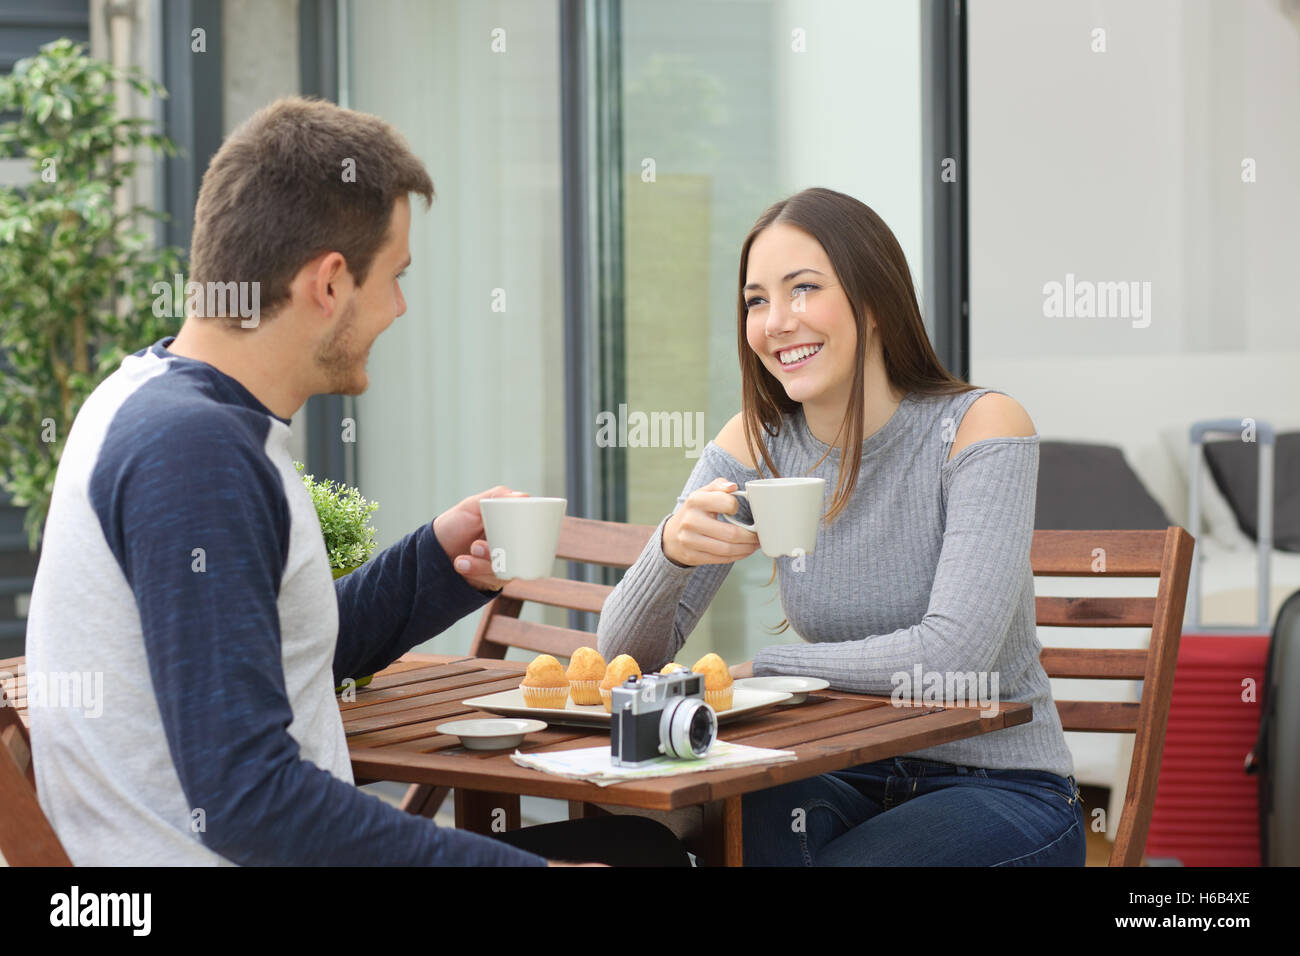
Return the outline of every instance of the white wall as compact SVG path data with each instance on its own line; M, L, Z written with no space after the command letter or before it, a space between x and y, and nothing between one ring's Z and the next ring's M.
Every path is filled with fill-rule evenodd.
M975 0L970 18L971 245L971 379L978 384L1005 389L1024 403L1043 436L1117 443L1175 520L1184 520L1185 492L1157 434L1200 418L1250 415L1286 427L1300 416L1300 335L1295 284L1300 251L1300 13L1282 0L1163 0L1084 4L1059 0ZM1094 281L1138 281L1151 283L1150 325L1141 329L1125 318L1044 318L1043 285L1067 275ZM1243 183L1241 162L1255 159L1257 182ZM1092 52L1094 28L1106 29L1106 52Z

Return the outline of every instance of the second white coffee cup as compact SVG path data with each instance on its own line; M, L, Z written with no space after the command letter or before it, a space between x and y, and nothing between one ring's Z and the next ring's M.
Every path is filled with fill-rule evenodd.
M763 553L770 557L809 555L813 554L824 501L825 479L811 477L785 477L747 481L744 489L731 494L748 499L754 520L752 524L746 524L728 515L721 516L731 523L757 533Z
M479 503L494 574L499 578L535 579L551 576L567 501L563 498L525 497L480 498Z

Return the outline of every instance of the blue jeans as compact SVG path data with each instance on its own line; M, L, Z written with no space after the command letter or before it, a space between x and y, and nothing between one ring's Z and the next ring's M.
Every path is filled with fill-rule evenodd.
M1083 866L1085 861L1085 817L1075 778L1030 770L996 770L961 766L915 758L891 758L752 793L743 798L743 849L745 865L792 866Z

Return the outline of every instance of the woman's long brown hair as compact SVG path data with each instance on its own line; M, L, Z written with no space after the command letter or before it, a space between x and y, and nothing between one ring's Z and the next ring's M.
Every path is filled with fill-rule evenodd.
M825 520L831 521L845 508L858 480L864 423L864 391L868 314L875 318L882 343L884 367L890 384L903 391L934 395L958 394L976 388L951 375L940 362L928 339L905 256L894 234L871 208L851 196L825 188L809 188L772 205L759 218L743 242L740 259L738 289L738 344L742 378L742 411L747 445L756 464L760 458L774 476L780 476L760 435L776 436L783 416L799 408L750 347L746 335L747 309L743 287L747 281L747 260L753 241L765 229L777 222L801 229L821 244L852 308L859 341L849 407L833 446L841 450L836 492Z

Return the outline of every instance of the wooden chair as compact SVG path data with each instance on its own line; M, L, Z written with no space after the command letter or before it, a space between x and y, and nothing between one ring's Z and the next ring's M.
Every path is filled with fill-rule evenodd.
M595 636L592 632L519 620L525 601L552 607L599 613L613 587L565 578L549 578L532 580L511 580L484 610L470 649L471 656L501 660L511 647L568 658L579 646L595 646ZM557 548L558 559L625 569L634 564L656 526L624 524L565 516ZM408 812L433 817L448 794L449 788L412 784L400 806Z
M9 699L0 685L0 852L9 866L72 866L71 862L37 800L34 770L32 765L29 733L17 712L17 702Z
M1049 678L1142 680L1141 702L1057 700L1056 705L1065 731L1134 733L1135 739L1126 792L1109 865L1140 866L1154 806L1188 587L1194 539L1183 527L1172 526L1163 531L1035 531L1031 551L1031 565L1035 576L1159 577L1155 598L1109 597L1036 597L1037 626L1078 627L1152 627L1148 649L1086 648L1044 648L1039 658Z

